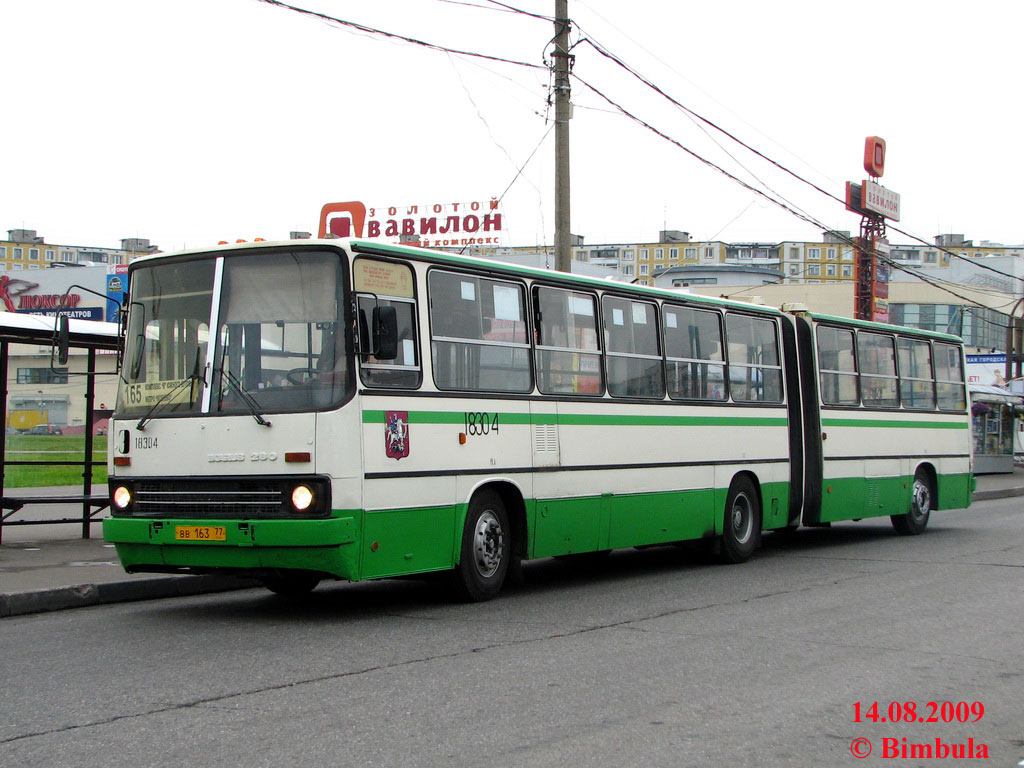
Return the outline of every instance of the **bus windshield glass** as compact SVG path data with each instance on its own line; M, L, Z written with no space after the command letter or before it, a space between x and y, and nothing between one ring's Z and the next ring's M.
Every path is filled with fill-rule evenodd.
M137 269L133 274L130 316L118 409L122 414L157 417L186 414L254 414L319 410L345 400L352 390L351 362L347 359L342 312L341 258L335 252L310 250L273 251L157 265ZM214 335L209 331L212 316L217 327ZM220 296L213 295L216 284L221 286Z

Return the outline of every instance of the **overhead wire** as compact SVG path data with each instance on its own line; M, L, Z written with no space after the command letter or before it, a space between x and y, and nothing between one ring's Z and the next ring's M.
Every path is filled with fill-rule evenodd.
M780 195L758 179L771 193L759 189L687 147L680 142L628 110L574 72L569 72L571 76L622 114L679 148L703 164L717 171L754 194L758 195L800 219L827 230L827 226L809 214L789 203ZM535 64L473 51L457 49L395 33L303 8L278 0L259 0L257 1L361 32L420 46L435 51L534 69L550 69L547 63ZM847 204L843 200L766 155L707 118L682 104L631 67L610 51L589 37L580 37L572 47L585 43L602 56L610 60L685 113L713 128L772 165L835 201ZM875 253L892 267L908 273L975 306L991 309L975 302L903 266L881 254ZM962 256L941 246L933 246L944 253L1006 277L1023 281L1024 279ZM514 12L548 21L554 19L524 11L495 0L485 0L490 4ZM895 230L928 246L927 241L893 226ZM522 173L520 168L512 182ZM852 238L846 238L851 244L855 244Z
M296 6L277 0L256 0L261 2L315 18L330 24L335 24L365 33L416 45L432 50L463 56L471 57L533 69L544 69L545 66L472 51L458 49L383 30Z
M631 112L585 80L573 72L572 77L614 107L624 115L676 146L702 163L800 219L826 230L830 228L808 214L801 212L769 194L752 186L720 166L697 153L680 142ZM894 268L907 273L974 306L987 309L999 310L979 303L968 297L942 285L934 279L925 277L874 250L874 255ZM839 239L857 247L856 241L850 237L835 233Z
M833 200L846 206L846 201L804 177L760 151L713 121L681 103L591 37L586 35L578 43L586 43L596 52L614 63L650 89L661 96L693 119L697 120L712 128L795 179ZM1024 278L1003 271L991 266L963 256L940 245L932 244L920 237L891 225L890 228L925 245L932 247L953 257L975 265L981 269L990 271L1006 277L1024 282ZM740 164L749 173L761 183L767 187L765 183L749 170ZM735 160L731 153L726 153Z

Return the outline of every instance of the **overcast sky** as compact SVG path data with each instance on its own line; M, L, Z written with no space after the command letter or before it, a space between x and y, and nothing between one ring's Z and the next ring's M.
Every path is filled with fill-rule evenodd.
M0 69L5 100L0 125L0 229L34 228L51 243L117 247L124 237L146 237L165 250L211 245L222 239L285 239L291 230L315 231L321 205L357 199L373 206L465 202L503 196L506 245L553 241L553 134L546 103L548 78L544 71L456 56L347 30L256 0L36 0L0 3ZM1006 243L1024 243L1018 187L1024 171L1020 142L1020 39L1024 10L1021 0L966 3L941 0L755 1L568 0L574 38L595 40L680 102L840 198L847 180L861 180L864 137L877 134L889 143L884 185L902 194L902 228L925 239L947 232ZM572 230L590 243L654 240L662 228L689 230L694 238L739 241L818 240L819 228L783 211L625 117L574 81ZM502 11L486 0L293 0L295 5L449 47L542 65L554 29L550 22ZM692 120L583 42L574 49L576 74L677 142L754 184L761 182L828 227L856 231L860 218ZM550 17L555 0L508 0L513 6ZM537 150L515 184L516 170Z

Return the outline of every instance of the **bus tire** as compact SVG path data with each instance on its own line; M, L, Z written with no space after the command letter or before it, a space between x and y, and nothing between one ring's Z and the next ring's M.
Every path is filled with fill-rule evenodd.
M910 508L907 513L900 515L893 515L890 519L895 530L901 535L919 535L925 531L934 503L935 495L934 487L928 472L919 468L915 474L913 485Z
M314 590L321 580L319 576L311 572L282 570L262 578L262 582L265 587L276 595L293 598L306 595Z
M730 487L726 502L719 558L724 563L742 563L750 557L757 547L760 539L761 519L760 505L756 489L753 482L744 475L734 479Z
M480 602L492 599L500 592L509 569L511 558L511 531L505 506L500 495L491 490L484 490L474 495L468 510L462 540L460 561L455 570L455 585L458 596L467 602Z

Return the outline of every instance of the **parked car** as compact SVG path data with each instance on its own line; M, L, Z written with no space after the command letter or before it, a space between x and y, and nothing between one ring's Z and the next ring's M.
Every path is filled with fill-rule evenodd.
M59 426L50 424L41 424L30 428L25 434L36 435L62 435L62 431Z

